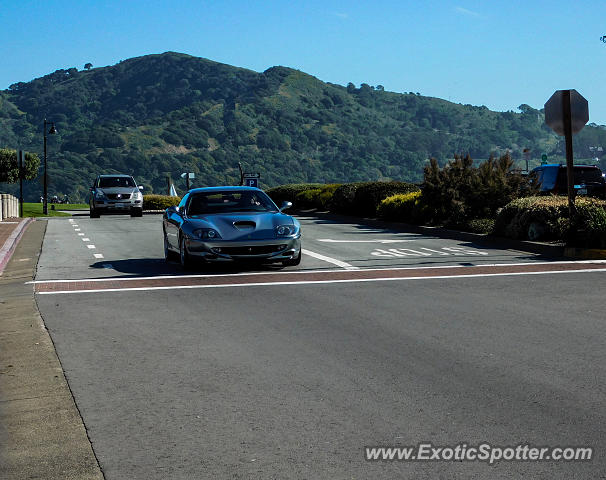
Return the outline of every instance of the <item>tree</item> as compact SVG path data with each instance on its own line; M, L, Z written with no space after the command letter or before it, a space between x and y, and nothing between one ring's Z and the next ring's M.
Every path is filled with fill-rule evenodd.
M510 155L506 153L498 158L492 156L477 167L473 167L473 159L469 156L458 155L441 169L436 159L432 158L424 170L423 199L433 220L452 225L464 225L469 219L493 217L497 210L516 198L533 194L536 190L529 180L514 170L514 163Z
M19 170L17 154L16 150L4 149L0 149L0 182L11 183L15 183L19 181ZM26 180L31 180L37 177L40 160L37 154L26 152L24 156L23 177Z
M84 65L84 69L86 70L90 70L92 67L93 66L92 63L87 63Z

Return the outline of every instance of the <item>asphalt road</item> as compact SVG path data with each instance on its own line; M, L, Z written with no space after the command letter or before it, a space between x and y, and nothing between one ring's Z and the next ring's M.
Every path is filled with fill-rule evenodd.
M255 271L232 269L187 274L194 277L244 278L235 286L124 290L120 286L143 277L160 277L159 282L184 275L176 264L163 263L160 215L136 219L115 216L92 220L86 217L49 220L36 281L79 280L81 285L101 279L131 278L114 284L119 288L91 293L37 294L38 307L50 333L106 479L271 478L345 479L418 478L604 478L606 437L605 338L603 303L599 289L606 277L606 270L584 271L584 263L565 273L540 272L546 259L522 252L493 249L468 243L311 218L302 218L305 254L299 267L283 270L272 266ZM595 448L592 462L500 462L493 466L480 462L365 462L364 446L412 446L422 442L443 446L474 445L588 446ZM532 274L489 274L358 282L355 276L366 270L425 268L464 271L492 264L531 264ZM331 280L268 284L246 282L258 274L279 278L285 271L351 274L353 281L344 283Z

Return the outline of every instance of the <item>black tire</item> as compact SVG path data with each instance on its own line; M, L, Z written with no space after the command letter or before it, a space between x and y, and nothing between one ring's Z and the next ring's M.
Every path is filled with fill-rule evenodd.
M168 244L166 236L166 235L165 231L163 235L164 241L164 251L165 261L168 262L172 261L177 259L177 254L168 248Z
M285 267L292 266L296 266L300 264L301 262L302 253L300 248L299 255L291 260L284 261L283 264Z
M179 258L181 266L184 270L191 270L193 267L193 261L188 252L187 253L187 248L185 244L184 237L181 235L179 243Z
M90 218L100 218L100 214L99 211L93 208L91 208L90 211Z
M142 217L143 215L142 209L138 208L133 208L135 209L131 209L130 215L132 216L130 217Z

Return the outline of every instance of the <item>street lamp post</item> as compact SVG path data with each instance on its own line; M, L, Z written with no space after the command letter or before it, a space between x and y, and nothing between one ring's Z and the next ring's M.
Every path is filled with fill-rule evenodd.
M55 127L54 122L48 122L45 117L44 122L44 134L43 138L44 150L44 168L43 191L43 214L48 216L48 181L47 158L47 125L50 125L50 129L48 130L48 134L56 134L57 132Z

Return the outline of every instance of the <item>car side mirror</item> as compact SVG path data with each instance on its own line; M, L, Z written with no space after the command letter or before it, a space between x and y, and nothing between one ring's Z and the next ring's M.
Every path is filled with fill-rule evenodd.
M144 188L143 186L138 186L138 188L141 192Z
M292 202L288 201L284 201L281 206L280 211L282 211L292 207L293 206Z
M166 212L170 214L174 213L179 214L179 207L177 206L171 206L166 209Z

